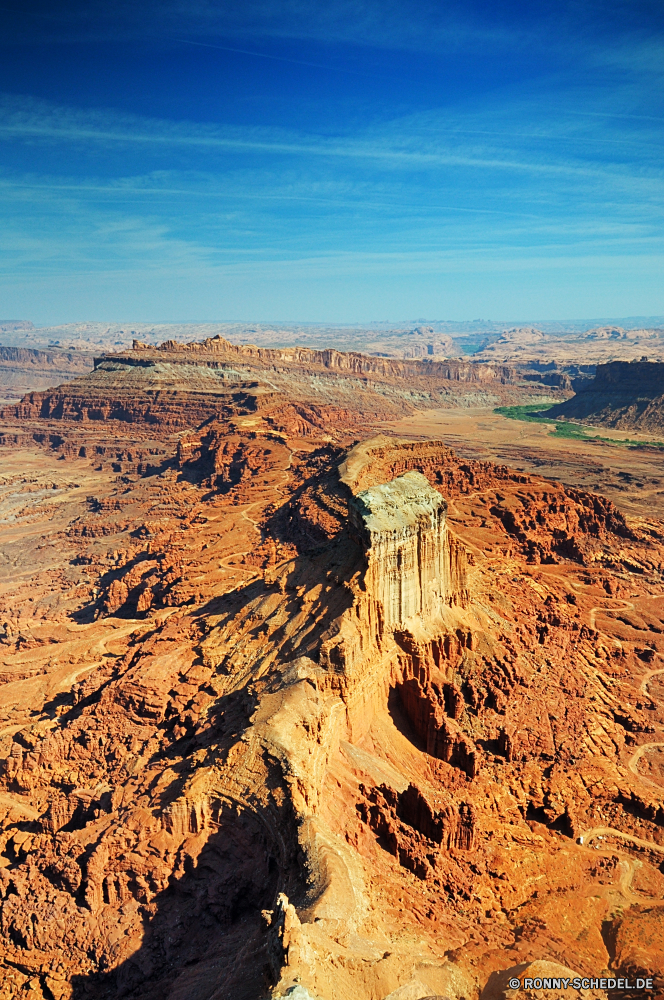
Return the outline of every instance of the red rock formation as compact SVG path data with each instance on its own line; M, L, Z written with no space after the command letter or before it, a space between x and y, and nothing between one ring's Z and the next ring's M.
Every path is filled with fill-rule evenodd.
M664 723L657 683L664 625L662 537L629 524L602 499L505 468L462 460L439 443L375 439L348 452L325 439L324 409L281 398L169 439L174 466L140 478L109 479L84 458L75 484L65 462L48 466L54 488L18 481L7 503L26 497L4 533L12 578L2 582L2 706L0 801L0 919L5 993L74 998L123 995L129 998L279 996L297 982L313 996L382 1000L399 988L474 1000L512 969L548 964L590 974L629 974L659 961L655 940L661 908L664 802L655 772L638 770Z
M186 344L175 341L165 341L156 350L169 355L200 356L210 356L208 363L213 363L212 359L225 356L229 359L255 359L267 365L278 363L296 363L358 374L377 374L390 377L421 376L424 371L420 365L388 358L375 357L354 352L341 352L333 349L317 350L302 347L292 348L263 348L252 345L235 345L220 336ZM428 362L425 372L427 377L461 381L516 381L516 372L507 366L478 365L453 359L442 362ZM143 354L156 349L134 340L134 350Z
M452 540L446 526L446 506L441 494L431 488L422 473L408 472L385 484L362 491L354 499L350 506L350 522L366 546L369 564L365 580L367 590L381 606L381 620L385 627L393 627L416 615L430 619L440 617L446 603L463 603L466 597L465 554Z
M20 403L4 408L0 416L23 421L37 419L71 421L116 421L142 424L166 430L197 425L214 416L252 412L258 409L275 395L253 381L230 385L207 368L192 365L182 366L127 363L103 360L97 363L94 372L51 390L29 393Z

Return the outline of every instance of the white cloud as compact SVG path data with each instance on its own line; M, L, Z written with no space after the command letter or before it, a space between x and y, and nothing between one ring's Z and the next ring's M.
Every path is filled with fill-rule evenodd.
M654 177L662 177L661 159L648 147L648 136L630 135L602 137L579 129L578 122L566 123L567 134L561 131L561 122L550 115L547 129L472 128L473 116L461 117L435 111L406 117L350 135L335 137L310 135L274 128L221 126L212 124L172 121L122 114L109 110L85 111L5 94L0 100L0 138L31 142L60 143L84 145L149 147L158 151L182 149L198 152L352 160L377 164L394 169L421 170L452 167L497 171L519 171L543 175L564 175L580 179L621 174L620 162L612 164L588 153L584 146L595 144L620 147L624 152L643 152L640 175L650 170ZM531 114L537 109L532 104L529 109L511 107L512 114L529 110ZM484 109L485 120L491 109Z
M115 280L126 289L142 274L149 288L159 280L256 283L349 282L360 278L437 282L440 275L554 274L598 271L652 281L663 256L662 120L629 83L613 88L609 97L600 86L571 87L550 79L532 87L527 97L508 88L442 108L385 119L368 127L350 123L338 136L284 129L166 120L102 109L93 112L6 94L0 101L0 140L33 152L32 161L50 164L51 173L8 171L0 178L0 240L5 246L0 272L17 282L95 276L93 283ZM69 175L55 170L55 163L75 164Z

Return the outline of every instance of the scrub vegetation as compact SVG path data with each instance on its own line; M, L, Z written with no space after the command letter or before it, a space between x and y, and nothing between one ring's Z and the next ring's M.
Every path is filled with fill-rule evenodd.
M504 406L495 408L494 412L510 419L553 425L551 433L555 437L585 440L592 442L609 443L613 445L635 448L653 448L664 449L664 441L639 441L631 439L624 439L612 438L596 434L590 434L587 429L578 423L566 421L556 421L553 417L546 417L546 410L542 410L540 403L517 406Z

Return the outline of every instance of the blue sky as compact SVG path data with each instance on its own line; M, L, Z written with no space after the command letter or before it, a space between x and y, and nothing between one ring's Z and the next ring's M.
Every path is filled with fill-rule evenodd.
M368 0L235 0L71 0L0 0L0 316L44 324L80 320L209 320L360 322L409 319L551 319L664 314L664 6L660 0L559 0L511 3Z

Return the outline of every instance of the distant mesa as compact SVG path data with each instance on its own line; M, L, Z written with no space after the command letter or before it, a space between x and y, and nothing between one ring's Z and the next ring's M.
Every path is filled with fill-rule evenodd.
M505 329L498 338L485 346L474 355L476 360L495 361L518 364L530 364L554 361L572 375L568 368L572 366L604 364L616 360L628 361L636 355L646 354L657 360L664 360L664 328L630 328L612 324L608 324L586 329L551 330L528 326Z
M178 427L193 427L224 411L229 396L248 390L253 398L261 397L261 406L277 393L286 393L292 400L325 407L360 409L369 419L391 419L419 405L457 405L458 396L476 400L489 391L494 399L519 382L518 373L509 367L452 360L422 365L421 361L385 358L331 349L319 350L305 347L261 348L251 344L235 345L218 335L200 342L166 341L157 347L134 340L132 350L95 358L94 371L51 389L28 393L21 402L2 412L5 419L112 420L161 426L168 432Z
M147 425L154 431L170 432L179 428L186 428L225 413L228 407L255 410L261 397L274 395L269 388L260 387L252 380L226 381L213 370L204 366L161 363L132 364L111 358L95 359L95 370L54 388L27 394L20 403L4 408L3 416L23 420L45 419L71 421L121 421L126 423Z
M630 362L618 361L598 365L594 379L579 386L576 395L546 411L546 416L571 418L618 429L660 433L664 430L664 362L651 362L644 358Z
M23 320L0 320L0 332L3 333L18 331L25 331L34 330L35 328L31 321Z
M520 327L509 329L504 331L501 338L510 343L531 343L540 341L544 339L545 335L543 331L534 327Z
M115 472L142 475L167 460L188 464L217 449L215 442L234 428L250 427L254 437L290 434L344 446L417 410L519 403L541 393L547 401L567 384L558 371L534 372L534 381L525 381L522 368L492 362L437 358L407 359L301 346L268 347L233 343L219 336L184 343L170 339L155 347L135 339L132 348L94 358L94 371L90 371L90 355L53 348L41 352L6 347L6 372L0 355L0 386L7 385L0 418L7 423L0 434L0 443L17 445L37 443L56 452L61 459L99 455L99 468L110 462ZM240 473L231 459L224 459L210 480L228 485ZM35 369L29 373L32 391L17 393L27 376L15 374L19 365ZM113 442L103 424L113 423Z
M586 339L595 341L608 340L620 341L629 340L633 340L652 339L662 334L660 330L650 329L627 330L621 327L615 326L605 326L592 329L586 333Z
M534 327L520 327L504 330L500 337L485 349L486 353L495 354L504 350L508 350L512 351L516 349L523 348L542 342L545 338L545 334L540 330Z
M406 335L410 338L408 347L404 348L402 356L406 359L413 358L446 357L457 353L454 344L452 337L446 334L436 333L433 327L418 326Z
M91 356L79 351L70 351L56 346L42 349L0 345L0 399L7 401L19 399L32 390L43 389L57 382L65 382L91 370L93 365Z

